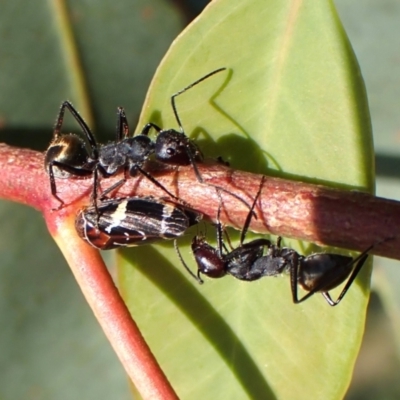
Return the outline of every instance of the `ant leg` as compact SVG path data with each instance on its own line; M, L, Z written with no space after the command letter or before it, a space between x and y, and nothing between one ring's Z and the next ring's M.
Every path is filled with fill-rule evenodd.
M72 175L79 176L83 176L87 175L87 171L82 171L81 169L70 166L67 164L62 163L55 160L53 160L47 164L48 166L48 171L50 180L51 192L54 197L61 203L59 207L56 209L60 209L65 203L57 194L56 181L53 168L56 167Z
M136 169L141 173L154 184L161 189L171 197L175 200L182 204L183 202L183 204L186 202L184 202L168 190L150 174L144 170L140 167L136 165L134 169Z
M259 188L257 192L252 205L247 216L241 232L240 241L240 245L241 247L243 243L253 216L256 203L261 193L263 185L265 180L265 176L262 176L262 178L260 182Z
M190 162L193 167L197 180L201 183L203 183L204 182L199 171L196 163L195 158L192 153L190 146L190 142L189 141L191 139L188 139L186 146L186 151Z
M191 271L183 259L183 258L180 252L177 242L176 238L174 241L174 247L179 258L182 264L186 270L199 284L203 284L205 282L200 278L199 271L197 275L196 275Z
M298 299L298 281L299 259L299 255L293 251L293 257L290 261L290 279L292 295L293 303L296 304L302 303L316 293L319 292L322 285L319 285L315 287L300 299ZM333 301L330 298L329 294L326 292L321 292L326 300L331 306L335 305Z
M65 204L63 200L57 195L57 191L55 179L53 169L53 163L50 163L49 166L49 172L51 191L52 194L60 203L59 207L55 210L57 210L61 209L64 204Z
M100 201L104 200L108 194L124 184L126 182L126 178L123 178L101 193L100 198L99 196Z
M218 190L227 194L235 198L242 203L243 203L250 211L251 207L247 201L243 199L238 195L222 187L216 185L210 184L207 183L208 186L213 187ZM257 217L253 210L252 213L252 214L257 220ZM202 179L200 182L201 183L203 183Z
M224 231L225 237L231 250L232 252L234 248L233 247L231 242L230 237L227 231L224 228ZM229 253L229 251L226 245L224 244L226 243L222 243L223 247L223 249L227 252L225 253Z
M293 252L289 254L290 274L290 282L291 286L292 296L293 303L298 304L304 301L313 295L316 292L313 290L306 294L303 298L299 299L298 298L298 281L299 259L300 257L298 253L293 250Z
M218 253L218 257L221 258L222 256L223 245L224 246L222 235L223 237L223 232L222 225L220 221L221 210L222 204L222 200L220 192L217 189L217 193L219 198L219 203L217 211L217 215L216 220L217 220L216 227L216 231L218 250L217 248Z
M92 201L97 216L96 225L98 225L99 220L100 216L97 203L97 196L99 184L98 168L94 168L93 175L93 182Z
M367 251L362 253L362 254L352 261L353 266L356 262L357 262L356 266L350 276L342 291L338 297L336 301L333 301L330 296L328 292L322 292L322 294L330 306L335 306L340 303L340 302L343 298L354 281L364 264L369 255L365 252L371 251L372 245Z
M226 253L230 253L229 252L234 250L234 248L231 241L230 237L226 229L224 228L223 227L223 232L225 236L226 240L228 243L230 250L228 250L228 249L224 242L222 240L223 249L224 249Z
M368 256L369 251L371 251L373 247L379 244L388 240L392 240L394 238L390 237L379 241L376 243L368 247L368 248L352 261L352 264L357 264L353 271L339 296L335 302L331 300L333 304L328 301L327 296L330 298L328 292L326 297L324 293L323 294L325 298L332 307L340 303L343 298L354 281L364 264Z
M146 135L148 135L151 128L155 129L158 132L156 133L160 133L163 130L160 127L152 123L147 123L143 128L140 134L148 136Z
M128 177L128 171L129 171L127 166L125 166L124 169L124 178L123 178L102 192L100 196L100 200L104 200L107 195L111 192L115 190L121 186L127 181Z
M117 110L117 116L116 137L116 143L121 142L121 141L129 136L129 127L124 108L122 107L118 107Z
M60 133L63 122L65 111L65 109L68 109L73 117L77 121L86 137L92 151L92 158L96 160L98 159L98 147L94 136L87 124L79 114L72 104L68 101L64 101L60 108L59 114L57 118L55 127L53 131L53 136L56 138L60 136Z

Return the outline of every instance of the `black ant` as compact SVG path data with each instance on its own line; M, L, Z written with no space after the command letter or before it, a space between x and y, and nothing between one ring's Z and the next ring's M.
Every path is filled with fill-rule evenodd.
M99 145L87 124L69 101L64 101L61 106L53 133L53 137L45 156L45 167L49 174L52 195L63 205L63 201L57 194L56 182L55 178L86 177L93 175L94 182L92 198L96 208L99 174L105 177L112 176L123 168L125 172L125 178L102 193L102 197L125 182L127 171L132 176L139 172L151 181L175 200L180 200L171 193L150 174L143 169L144 164L153 153L160 162L178 165L187 165L192 164L198 180L202 182L201 177L196 165L196 161L202 162L203 156L198 146L185 135L175 104L175 98L189 89L215 74L227 68L219 68L204 76L178 92L171 97L171 102L175 117L180 128L180 132L173 130L163 130L154 124L150 123L146 125L138 135L130 137L127 119L123 108L119 107L118 112L116 135L115 141L104 145ZM66 108L67 108L80 126L85 136L86 141L76 134L60 134ZM147 136L152 126L159 134L154 142ZM87 149L87 143L90 150Z
M219 206L217 216L217 248L213 247L207 243L204 236L194 236L191 247L198 269L196 279L199 283L203 283L200 273L212 278L219 278L229 274L240 280L253 281L268 276L277 276L284 272L289 272L293 302L297 304L303 302L317 292L321 292L328 304L334 306L340 303L365 263L369 252L375 245L371 245L356 258L336 254L324 253L318 253L307 256L299 255L295 250L288 248L281 248L281 237L278 237L276 246L266 239L257 239L244 244L245 236L248 230L256 203L261 193L264 177L262 178L260 186L242 229L239 246L228 253L223 242L222 235L223 231L220 216L221 203ZM347 278L347 282L336 300L332 300L329 291L343 283ZM193 275L182 258L175 240L175 248L184 267ZM298 284L307 292L302 298L298 299ZM263 255L265 248L267 253Z
M70 176L85 177L93 175L94 183L92 196L94 204L96 204L98 189L98 173L106 177L114 175L122 168L131 175L135 175L138 171L169 195L176 199L176 197L171 193L146 171L141 167L154 151L154 144L146 134L140 134L129 138L129 127L123 107L118 108L117 119L116 140L106 145L99 145L89 127L70 102L64 101L60 109L53 135L53 139L45 155L45 167L49 174L52 195L59 200L62 206L63 201L57 194L55 178L69 178ZM85 141L79 136L75 134L60 134L66 108L68 109L81 127L90 148L90 153L88 152ZM126 178L105 191L103 195L113 190L124 182Z

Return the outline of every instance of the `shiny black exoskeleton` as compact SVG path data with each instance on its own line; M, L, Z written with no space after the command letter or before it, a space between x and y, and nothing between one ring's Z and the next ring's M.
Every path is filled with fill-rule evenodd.
M229 274L240 280L249 281L257 280L263 277L276 276L286 272L290 274L291 289L293 302L297 304L302 302L310 297L315 293L320 292L330 306L334 306L340 303L365 263L369 253L375 245L384 241L380 241L368 248L355 258L338 254L324 253L319 253L303 256L297 253L294 249L281 247L281 238L278 237L276 245L266 239L256 239L248 243L244 243L246 233L250 224L256 202L261 192L263 181L255 198L242 230L239 246L228 252L222 240L222 227L219 220L220 208L217 217L217 248L208 244L203 236L194 237L191 247L198 268L197 279L202 284L201 274L214 278L219 278ZM336 300L332 300L329 291L346 281L345 285ZM298 288L299 284L307 293L302 298L298 298ZM189 270L182 257L176 245L179 257L185 268Z
M155 129L158 133L155 143L155 156L158 161L168 164L179 165L192 165L199 182L204 182L195 162L203 162L203 155L200 149L193 141L189 139L184 130L178 114L175 102L176 97L182 94L198 84L219 72L226 70L224 67L213 71L187 86L171 96L171 104L174 114L174 115L179 127L179 131L172 129L163 129L153 123L149 123L145 125L141 133L147 135L151 128Z
M84 177L93 175L94 182L93 189L93 201L96 202L98 191L98 174L107 177L113 175L123 169L132 176L140 172L171 197L177 198L147 172L143 169L143 165L154 151L154 143L146 133L129 137L129 127L123 107L118 108L117 128L115 141L104 145L99 145L89 127L70 102L66 101L61 106L53 134L53 139L45 155L45 167L49 174L52 195L63 204L63 200L57 195L57 191L55 178L67 178L71 176ZM81 127L89 147L89 151L83 138L75 134L60 134L66 108L68 109ZM107 193L122 184L126 178L104 191Z
M252 218L254 214L254 209L257 201L261 193L262 187L265 177L263 177L261 181L259 189L255 197L246 219L240 238L240 245L228 253L222 239L223 230L220 221L221 202L218 209L216 230L217 234L217 248L208 244L204 236L195 236L192 241L191 248L198 268L197 275L197 282L204 283L200 275L203 274L212 278L219 278L229 274L241 280L253 281L261 277L260 272L251 267L259 258L263 256L264 248L270 248L271 242L266 239L257 239L247 243L243 243ZM175 246L178 256L186 270L193 274L187 266L183 259L175 241Z
M268 250L268 254L257 259L252 266L252 274L262 277L267 276L276 276L285 272L290 274L290 282L293 302L296 304L303 302L315 293L320 292L330 306L334 306L340 303L360 271L368 257L368 253L375 245L370 246L356 258L337 254L327 253L317 253L306 256L299 255L294 249L280 247L281 239L279 236L276 245L271 245ZM332 300L329 291L337 287L347 280L347 281L341 292L336 300ZM298 294L298 288L299 284L308 293L299 299Z
M179 118L175 103L176 97L204 80L226 68L220 68L208 74L176 93L170 98L175 117L180 128L180 132L171 129L163 130L153 123L146 124L141 133L130 137L128 124L123 107L118 108L117 128L115 141L104 145L99 145L89 127L70 102L66 101L61 106L53 133L53 139L45 155L45 167L49 174L52 195L63 204L63 200L57 195L56 178L83 177L93 176L94 181L92 198L95 205L98 192L98 179L99 175L106 177L116 174L120 169L125 169L125 178L102 193L103 197L108 193L124 183L127 173L133 177L138 171L151 181L175 200L179 200L147 172L143 168L144 164L153 153L156 159L164 163L178 165L187 165L192 164L198 180L203 182L195 162L203 161L203 156L198 146L186 136ZM65 108L69 110L82 129L86 140L75 134L60 134L65 112ZM159 132L154 143L148 136L151 127Z

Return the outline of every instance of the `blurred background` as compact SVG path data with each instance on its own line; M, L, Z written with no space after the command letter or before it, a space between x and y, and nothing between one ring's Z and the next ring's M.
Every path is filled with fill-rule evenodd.
M24 206L0 201L0 399L76 399L131 398L125 374L96 322L59 251L49 236L39 213ZM146 92L156 68L174 38L209 2L192 0L147 0L97 1L95 7L90 0L69 0L66 4L82 68L85 72L85 81L94 113L95 129L101 141L114 139L117 105L125 106L131 128L135 127ZM44 151L48 145L58 108L62 100L79 98L78 88L79 76L72 76L65 68L73 68L74 57L59 44L69 34L59 2L30 2L15 0L2 2L2 12L0 16L0 142ZM366 85L370 106L376 152L377 195L400 200L400 23L400 3L395 0L367 0L355 2L336 0L335 4L359 61ZM373 292L369 308L366 333L347 399L400 399L400 382L397 375L400 365L400 295L396 289L400 284L399 263L376 257L373 278Z

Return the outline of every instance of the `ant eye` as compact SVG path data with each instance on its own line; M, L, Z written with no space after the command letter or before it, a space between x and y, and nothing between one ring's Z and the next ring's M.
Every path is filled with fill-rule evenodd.
M176 152L175 151L173 148L168 148L166 151L169 156L171 156L175 155Z

